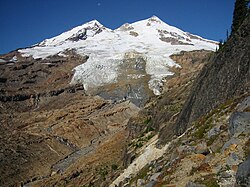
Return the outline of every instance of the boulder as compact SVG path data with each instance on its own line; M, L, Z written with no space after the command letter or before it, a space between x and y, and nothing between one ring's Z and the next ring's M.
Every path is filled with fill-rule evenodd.
M221 131L220 127L216 127L218 126L214 127L209 131L208 130L207 137L210 138L213 136L214 136L218 135Z
M237 184L241 186L242 187L249 187L250 185L250 156L248 156L247 160L246 160L239 165L236 175L236 180Z
M137 182L137 186L143 186L144 183L145 185L145 180L141 179L138 179Z
M231 116L229 120L229 132L231 136L237 136L241 134L241 133L248 134L250 133L250 112L234 112Z
M201 142L203 143L199 143L196 147L195 152L197 154L201 154L205 155L209 154L209 150L207 146L206 142Z
M233 153L230 153L226 159L226 162L228 166L234 166L235 164L235 166L239 164L241 162L240 158L236 153L232 152Z
M240 143L239 139L235 138L232 138L226 142L223 146L221 150L221 153L223 153L227 155L229 154L230 150L233 151L235 151L235 147L236 148L239 143L240 145Z

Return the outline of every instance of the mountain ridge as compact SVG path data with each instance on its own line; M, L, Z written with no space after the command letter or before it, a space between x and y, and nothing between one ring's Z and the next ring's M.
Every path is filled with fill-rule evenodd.
M96 25L109 31L113 32L119 30L126 25L133 25L142 22L147 22L147 21L160 23L160 24L164 23L166 25L170 28L174 29L175 30L182 31L182 30L174 26L168 24L163 21L158 17L154 15L149 18L137 21L131 23L127 23L123 24L117 28L113 29L111 29L107 27L97 20L95 19L88 21L87 22L82 24L78 26L76 26L59 34L58 35L44 40L34 45L35 46L39 45L43 45L43 43L47 43L45 41L51 40L56 38L67 33L78 32L87 27L92 27L90 26ZM201 38L203 38L197 35L192 35ZM207 41L213 41L208 39ZM187 31L186 33L188 33Z
M216 42L188 33L167 24L154 15L153 17L129 24L125 24L114 30L107 28L96 20L93 20L82 25L74 28L55 37L47 39L32 47L19 50L18 51L23 58L45 59L55 56L67 57L67 52L73 50L77 54L83 56L87 55L89 58L87 62L74 68L75 73L70 84L83 84L85 90L90 92L94 89L99 87L116 83L120 78L121 72L121 68L125 58L144 58L145 64L145 76L151 77L147 84L149 88L156 96L161 94L162 81L168 76L174 74L169 69L174 66L179 66L169 57L182 51L205 50L215 51L218 46ZM127 76L134 77L132 74Z

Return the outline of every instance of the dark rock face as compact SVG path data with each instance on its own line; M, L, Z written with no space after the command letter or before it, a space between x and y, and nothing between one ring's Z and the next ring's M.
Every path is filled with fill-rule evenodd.
M247 187L250 186L250 156L248 156L247 160L240 164L238 169L237 171L236 178L237 184L243 187Z
M94 32L93 36L94 35L101 33L103 30L103 28L97 24L96 24L92 27L88 27L80 31L76 34L75 34L68 39L69 40L75 42L81 40L85 40L89 37L88 36L87 32L90 31ZM91 34L90 36L92 37Z
M166 80L165 86L164 88L165 92L157 102L150 113L152 113L153 128L160 132L159 139L159 143L158 145L162 144L162 145L171 140L175 133L175 129L174 125L183 106L185 102L190 94L192 86L198 75L201 71L204 66L208 61L211 57L212 53L208 51L194 51L190 52L182 52L177 55L172 55L171 58L179 64L181 65L182 69L171 70L176 73L174 76Z
M83 30L83 32L71 37L69 40L73 41L86 40L87 38L87 34L86 36L87 31L85 30Z
M6 83L7 79L5 78L1 78L0 76L0 83Z
M238 31L229 39L225 45L215 56L211 63L205 66L197 78L195 82L191 93L185 104L179 117L176 124L175 130L176 134L182 134L192 122L196 120L200 117L221 104L232 98L243 94L249 92L250 74L250 28L250 17L248 16Z

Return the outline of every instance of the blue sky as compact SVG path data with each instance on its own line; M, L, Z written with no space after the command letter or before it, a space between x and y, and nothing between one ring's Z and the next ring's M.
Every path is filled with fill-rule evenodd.
M155 15L167 23L188 32L202 36L202 37L219 41L226 38L226 32L231 26L233 9L234 5L234 0L0 0L0 54L6 53L12 50L19 48L27 47L48 38L53 37L76 26L80 25L91 20L96 19L105 26L109 28L114 29L127 22L129 23L148 18Z

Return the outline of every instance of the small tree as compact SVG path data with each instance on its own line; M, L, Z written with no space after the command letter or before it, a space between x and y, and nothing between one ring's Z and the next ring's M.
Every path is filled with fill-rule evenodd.
M221 50L223 46L223 40L220 40L219 43L219 50Z
M235 3L233 17L232 30L231 34L235 33L238 29L246 17L248 13L248 8L249 0L236 0Z

